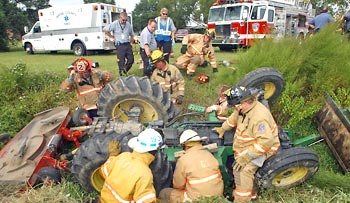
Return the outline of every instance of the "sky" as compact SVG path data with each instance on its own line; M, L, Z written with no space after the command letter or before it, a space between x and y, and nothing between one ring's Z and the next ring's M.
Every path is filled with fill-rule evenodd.
M126 8L127 12L130 12L134 10L136 4L140 2L140 0L116 0L116 5L119 7ZM83 4L83 0L50 0L50 4L54 7L55 6L61 6L68 5L79 4Z

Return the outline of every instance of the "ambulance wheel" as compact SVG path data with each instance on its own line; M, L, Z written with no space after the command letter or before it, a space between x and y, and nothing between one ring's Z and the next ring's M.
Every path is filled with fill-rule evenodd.
M127 113L132 109L130 108L137 106L141 108L140 122L145 123L156 120L163 120L165 122L174 117L175 112L175 108L171 100L169 93L164 92L159 83L152 82L146 77L129 76L127 77L121 77L107 84L99 96L97 104L98 106L98 116L107 117L111 118L115 121L121 121L126 122L128 119Z
M79 43L75 43L73 46L73 51L74 55L78 56L82 56L86 55L86 49L84 45L82 43L78 42Z
M108 158L108 145L111 140L118 140L121 144L121 152L129 152L132 150L127 146L128 140L134 136L129 133L119 134L113 131L109 133L103 134L97 134L83 143L79 148L74 156L72 163L71 171L75 178L85 191L90 192L95 191L100 192L103 186L104 180L100 173L100 167L105 163ZM163 151L159 151L155 159L150 166L154 178L153 182L156 190L158 194L161 189L166 187L170 187L172 180L172 169L168 160L166 156Z
M250 87L254 87L264 91L264 99L268 100L269 105L270 104L281 94L284 89L284 85L285 85L284 79L281 73L275 69L273 68L267 68L263 67L265 68L259 68L250 72L243 77L239 82L238 84L239 86Z
M47 184L50 185L57 184L61 182L61 177L62 177L59 170L51 167L44 167L40 169L37 174L37 179L35 185Z
M263 166L257 171L256 176L256 182L259 187L264 188L268 188L272 187L280 189L286 189L303 183L311 178L318 171L319 167L319 158L317 154L306 148L300 147L293 147L295 148L284 149L280 151L266 160Z
M31 44L29 43L28 42L25 46L25 51L29 54L34 54L33 48Z

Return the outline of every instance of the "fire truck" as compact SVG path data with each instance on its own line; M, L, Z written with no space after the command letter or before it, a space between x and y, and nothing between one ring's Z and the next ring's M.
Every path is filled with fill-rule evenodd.
M268 1L264 0L217 0L217 2L213 3L209 11L208 22L208 29L215 29L217 38L212 41L212 46L221 48L219 50L229 50L251 46L257 39L274 38L278 39L287 36L297 37L303 39L308 32L308 26L307 22L313 18L314 14L311 3L306 0L272 0Z
M22 44L25 51L30 54L45 51L53 52L69 50L73 50L74 55L81 56L94 51L105 52L110 52L116 49L113 42L103 31L103 27L111 23L115 20L119 19L120 13L127 11L123 8L119 8L114 5L99 3L88 3L90 4L85 4L62 6L52 7L38 10L39 21L37 21L29 31L26 25L25 30L26 34L22 38Z

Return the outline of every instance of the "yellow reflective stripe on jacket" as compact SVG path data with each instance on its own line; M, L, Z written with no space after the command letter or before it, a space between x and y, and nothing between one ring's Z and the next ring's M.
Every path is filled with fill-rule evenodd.
M194 54L198 55L203 55L203 53L199 51L196 47L191 44L190 45L197 53Z
M142 203L147 200L153 199L156 200L156 195L153 193L146 195L141 198L140 199L135 202L137 203Z
M92 110L97 109L97 105L85 105L84 104L83 109L88 110Z
M104 87L94 87L96 88L92 88L88 90L78 92L78 96L80 96L96 92L100 92L100 90Z
M204 183L217 178L221 178L221 173L220 171L216 171L215 174L209 176L204 178L196 179L187 179L187 182L191 185Z
M237 126L237 124L231 122L230 119L227 119L225 122L228 126L232 128Z
M106 182L105 180L104 184L111 193L115 199L121 203L133 203L136 201L130 200L125 200L120 197L116 192L117 191L114 191L112 187L106 183Z

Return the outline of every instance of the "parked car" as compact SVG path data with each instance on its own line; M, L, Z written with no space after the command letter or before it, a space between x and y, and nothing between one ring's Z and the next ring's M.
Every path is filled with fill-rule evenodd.
M177 42L181 42L186 35L189 34L189 30L184 28L185 29L178 29L175 34L175 41Z

